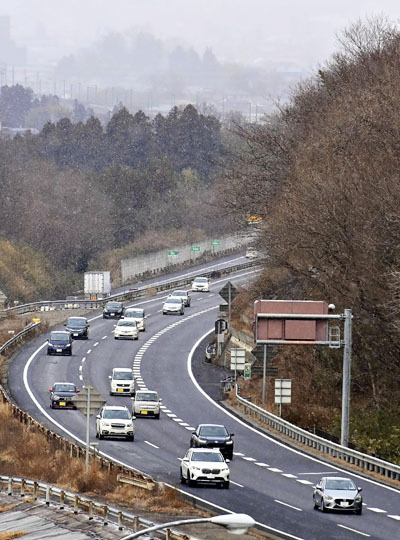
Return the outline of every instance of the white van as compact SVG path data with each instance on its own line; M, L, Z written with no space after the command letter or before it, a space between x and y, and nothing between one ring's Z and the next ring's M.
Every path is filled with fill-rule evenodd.
M146 317L145 310L141 308L133 307L129 307L124 310L123 319L134 319L137 324L138 330L141 331L145 331L146 329Z
M142 390L138 390L135 395L132 399L132 414L135 416L153 416L157 419L161 418L160 417L160 405L161 399L159 399L156 391Z
M114 368L111 375L109 376L110 382L110 395L135 395L135 381L132 369L128 368Z

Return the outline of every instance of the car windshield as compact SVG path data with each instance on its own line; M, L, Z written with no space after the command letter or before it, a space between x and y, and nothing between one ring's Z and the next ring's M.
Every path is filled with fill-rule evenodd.
M133 373L130 371L115 371L113 375L113 379L118 380L133 380Z
M143 312L134 310L126 310L124 316L126 318L143 318L144 315Z
M325 487L326 489L337 490L356 490L356 486L355 485L351 479L329 479L327 480L326 481Z
M105 409L103 414L103 418L110 419L130 419L131 417L128 410L109 409Z
M194 282L195 281L197 283L206 283L208 280L208 278L204 278L200 277L199 278L195 278Z
M213 462L222 462L224 461L223 456L219 453L215 452L193 452L192 457L192 461Z
M76 318L69 318L67 324L67 326L80 327L85 327L86 325L86 319Z
M106 306L107 309L111 308L114 309L119 309L123 306L120 303L116 302L108 302Z
M170 297L166 299L165 303L169 303L174 304L181 302L180 298L174 297L176 298L172 297Z
M157 401L158 399L157 394L152 392L137 392L136 394L136 398L134 398L138 401Z
M199 430L199 434L200 436L209 437L227 437L228 433L225 427L223 426L201 426Z
M67 392L76 393L76 388L74 384L60 383L58 383L54 385L53 390L55 392Z
M132 327L136 327L136 322L134 321L127 320L125 319L121 319L117 324L117 326Z
M187 296L187 293L184 291L175 291L171 293L171 296L178 296L180 297Z
M56 333L51 333L50 338L51 341L54 342L69 342L69 335L64 333L58 333L54 332Z

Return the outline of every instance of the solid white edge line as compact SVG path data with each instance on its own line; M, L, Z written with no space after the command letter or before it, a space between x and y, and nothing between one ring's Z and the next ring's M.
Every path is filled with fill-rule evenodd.
M339 527L343 528L355 533L368 537L370 537L370 535L368 534L357 530L344 525L338 524L337 523L338 527Z
M298 511L302 511L302 509L296 507L282 501L274 499L275 502L279 504L283 505L296 510Z
M273 443L289 451L309 460L320 464L325 467L350 475L355 478L394 492L400 494L399 490L390 486L385 485L368 478L361 476L349 471L322 461L314 457L304 453L281 442L276 440L246 423L242 420L238 418L219 404L214 401L199 385L193 374L192 367L192 358L196 349L204 338L215 330L213 326L209 331L204 333L195 343L189 353L187 361L187 370L194 386L207 400L233 420L241 425Z
M234 480L230 480L230 484L231 483L237 486L242 488L244 487L243 485L233 481Z

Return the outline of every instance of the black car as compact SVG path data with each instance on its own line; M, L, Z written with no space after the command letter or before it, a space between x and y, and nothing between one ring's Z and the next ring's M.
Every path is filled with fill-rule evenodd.
M73 339L88 339L88 331L89 325L88 320L84 317L69 317L66 324L64 325L69 332L70 332Z
M190 441L190 447L219 448L224 458L232 460L233 456L233 442L232 438L235 434L229 433L225 426L213 424L200 424L192 434Z
M123 305L121 302L109 301L106 305L103 310L103 318L121 318L122 315L124 310Z
M64 331L52 331L48 340L47 351L48 355L56 354L65 355L72 355L72 338L70 332Z
M81 391L76 388L75 384L66 382L55 382L50 390L50 408L68 408L77 409L71 398Z

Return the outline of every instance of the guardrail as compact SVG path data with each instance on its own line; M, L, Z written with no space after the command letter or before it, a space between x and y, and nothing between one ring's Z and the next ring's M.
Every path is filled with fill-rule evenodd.
M182 287L189 284L193 281L193 277L187 277L152 286L151 284L147 286L111 295L106 298L95 300L76 299L72 300L55 300L35 302L11 307L4 310L0 310L0 316L6 316L10 313L21 314L40 311L46 307L54 309L69 309L69 306L84 309L98 309L103 307L108 301L129 301L138 299L146 295L149 289L159 292ZM225 268L201 273L202 276L215 277L220 277L226 275L257 265L257 261L248 261L248 262Z
M238 394L238 389L236 385L236 399L243 414L251 416L286 436L321 453L358 467L367 472L373 472L388 479L400 481L400 466L391 463L340 445L318 436L298 427L250 402Z
M87 514L88 520L92 520L95 516L102 519L103 526L113 522L121 530L128 528L134 532L139 531L141 527L147 528L153 526L154 522L115 507L100 503L91 498L85 497L81 495L44 482L40 482L22 477L17 477L5 475L0 475L0 490L6 491L9 496L18 494L21 498L27 496L32 500L43 499L46 505L55 504L60 509L64 509L66 505L73 509L74 515L83 512ZM181 539L187 538L186 535L166 530L167 531L160 531L165 537L172 540L172 538Z
M31 332L36 327L40 326L40 322L33 322L28 325L27 325L25 329L13 336L13 337L0 347L0 355L2 355L7 349L20 341L24 338L24 336Z

